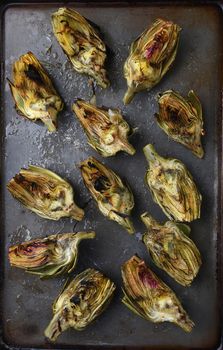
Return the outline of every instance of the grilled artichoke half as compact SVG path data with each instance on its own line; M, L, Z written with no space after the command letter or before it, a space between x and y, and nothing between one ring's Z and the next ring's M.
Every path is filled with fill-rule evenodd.
M123 118L118 110L114 110L102 108L97 107L89 103L82 100L77 100L73 105L73 109L83 128L88 138L89 144L100 154L104 157L114 156L118 151L124 151L132 155L135 153L135 149L128 141L128 135L130 134L131 130L127 122Z
M194 325L194 324L191 320L173 291L152 272L142 259L135 255L122 266L122 277L124 286L123 290L124 294L122 301L129 309L138 315L154 323L158 323L166 321L173 322L187 332L191 331Z
M115 288L115 284L101 273L93 269L87 269L75 277L73 281L66 287L64 289L55 301L53 305L53 318L45 331L45 337L54 342L61 333L71 327L78 331L82 330L86 327L97 317L103 312L108 305L113 295Z
M159 96L158 102L159 104L159 114L155 114L157 121L159 125L164 131L164 132L174 140L182 144L191 150L197 157L202 158L204 155L204 153L201 142L201 136L204 135L203 124L202 111L202 107L200 102L198 98L192 90L189 91L187 100L180 95L172 90L168 90Z
M149 168L146 174L146 181L152 194L154 200L162 209L169 219L177 221L183 221L190 222L196 219L200 218L200 210L202 198L195 184L191 175L182 162L176 159L170 158L166 159L157 154L154 148L150 143L143 148L145 156L149 163Z
M169 221L162 225L157 222L147 213L143 213L141 218L148 231L143 236L143 240L155 264L160 268L167 272L176 281L184 286L189 286L197 274L201 265L201 259L199 251L193 241L184 232L190 233L190 227L184 224L179 224Z
M47 278L71 272L76 266L78 255L78 246L81 240L86 239L91 239L95 237L95 232L80 232L76 233L68 233L51 235L47 237L24 242L20 244L9 247L9 259L11 266L12 266L24 269L28 272L34 274L39 275L40 278Z
M134 233L134 228L132 222L130 218L131 211L134 206L134 198L132 193L128 185L125 185L118 175L115 174L115 173L93 157L89 157L89 158L82 162L81 161L80 167L82 175L85 185L89 190L91 194L97 203L98 207L102 214L112 220L118 222L122 226L130 233Z
M109 82L106 76L106 70L104 69L104 65L106 58L106 49L105 45L98 35L94 28L89 23L86 19L77 12L71 9L65 8L60 8L59 10L52 14L52 23L53 31L59 43L71 62L75 70L80 73L84 73L94 78L98 85L104 88L108 87Z
M84 211L75 204L73 198L73 190L70 184L55 173L44 168L30 165L27 169L21 169L19 173L15 175L15 177L11 179L7 185L7 187L11 194L25 206L32 211L44 218L54 220L58 220L63 217L71 217L79 221L84 217Z
M135 94L140 91L147 89L149 90L159 82L166 73L175 59L178 47L179 35L181 28L172 22L161 19L157 19L150 28L145 30L131 45L129 55L124 65L124 76L127 81L128 88L123 100L125 104L130 103Z
M46 71L31 51L26 54L21 56L13 65L13 82L9 82L12 95L15 101L15 106L18 113L32 121L40 120L47 126L48 130L52 132L56 130L57 126L57 115L63 108L63 103L60 97L56 91Z

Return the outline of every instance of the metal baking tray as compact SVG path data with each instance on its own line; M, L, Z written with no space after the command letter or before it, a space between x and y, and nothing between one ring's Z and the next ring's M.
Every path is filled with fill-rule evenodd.
M1 8L1 116L0 123L1 145L1 300L1 339L3 348L38 348L107 349L111 347L117 349L216 349L220 347L220 250L221 222L220 218L221 174L221 125L222 17L221 7L215 3L167 2L105 2L70 2L28 1L9 2ZM86 76L80 75L74 71L53 35L50 20L51 13L63 5L73 7L101 28L102 37L110 49L107 67L112 86L104 91L96 87L97 104L120 108L130 124L138 129L130 140L138 151L133 157L120 153L116 157L102 160L128 181L133 191L136 203L133 216L137 234L131 237L119 226L103 217L97 209L81 179L78 163L90 155L102 159L88 145L83 130L71 111L71 104L75 97L90 99L92 93ZM99 269L109 276L117 285L115 296L107 310L82 333L71 329L61 335L54 345L46 342L43 333L52 315L51 304L60 291L67 276L43 281L18 269L10 268L7 258L7 252L10 245L25 240L53 233L76 231L85 229L95 229L97 234L96 240L84 241L80 248L80 257L75 274L88 267ZM159 207L153 201L143 179L147 166L141 148L148 143L153 143L160 154L178 158L183 161L191 172L203 197L201 219L191 223L191 236L201 251L203 264L198 276L190 288L185 288L179 285L165 273L154 266L140 238L145 229L138 216L147 209L157 220L166 220ZM122 70L130 43L158 16L175 21L182 27L179 49L175 63L161 83L150 91L138 94L130 105L123 106L122 99L126 86ZM120 266L135 253L144 258L154 271L176 292L195 324L193 331L188 335L171 323L153 324L133 314L120 302L121 294ZM86 210L85 219L79 223L66 219L55 222L40 218L22 207L6 190L6 183L21 168L31 163L47 167L69 180L76 191L76 202ZM33 51L46 67L66 105L59 118L58 132L50 135L43 126L29 122L16 113L6 79L11 77L11 65L18 57L29 50ZM184 147L170 140L157 125L153 115L157 110L156 94L171 88L185 95L192 88L198 95L202 103L206 134L203 140L206 158L199 160Z

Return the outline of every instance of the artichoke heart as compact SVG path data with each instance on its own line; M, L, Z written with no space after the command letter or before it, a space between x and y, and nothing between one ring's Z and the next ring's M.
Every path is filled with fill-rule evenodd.
M151 144L147 144L143 150L146 158L149 163L149 168L146 174L146 183L148 184L154 200L161 208L170 220L190 222L196 219L200 218L200 210L202 198L195 184L191 175L185 166L180 160L171 158L164 158L159 155Z
M106 49L105 45L95 30L86 19L77 12L71 9L65 8L59 8L56 12L52 14L52 23L53 31L59 43L71 62L75 70L80 73L84 73L94 78L98 85L104 88L109 87L109 82L106 75L106 70L104 69L104 65L106 58Z
M124 286L123 291L124 295L122 301L129 309L138 315L154 323L158 323L166 321L173 322L187 332L191 331L194 325L193 321L191 320L173 291L151 271L142 259L135 255L122 266L122 277Z
M95 232L80 232L76 233L72 233L56 234L48 236L47 237L24 242L20 244L9 247L9 259L11 266L17 267L23 269L27 272L38 275L41 278L47 278L71 272L76 266L78 255L78 246L81 240L86 239L91 239L95 237Z
M124 76L127 81L127 86L128 88L123 100L125 104L130 103L136 93L143 90L149 90L159 82L169 69L175 59L178 47L179 35L181 28L172 22L161 19L157 19L150 28L145 30L131 45L129 55L124 65Z
M187 100L180 95L172 90L168 90L159 96L158 102L159 104L159 114L155 115L158 123L160 127L164 130L164 132L174 140L182 144L191 150L197 157L202 158L204 155L204 153L201 142L201 136L204 135L203 124L202 111L202 107L200 102L198 98L192 90L189 91Z
M119 111L97 107L90 103L86 102L82 100L77 100L73 106L73 110L80 122L88 138L89 144L100 154L104 157L114 156L118 151L124 151L132 155L135 153L135 149L133 147L128 141L128 135L130 134L131 130L127 122L123 118Z
M75 204L73 198L73 190L70 184L55 173L44 168L30 165L27 169L23 169L11 179L7 185L7 187L11 194L26 207L40 216L47 219L58 220L63 217L70 217L80 221L84 215L84 211Z
M97 317L105 310L112 298L115 288L115 284L108 278L98 271L90 268L77 275L74 279L68 286L65 286L63 290L53 304L53 317L45 331L45 336L51 341L55 341L59 335L70 327L80 331L84 329Z
M111 170L104 165L93 157L89 157L89 158L82 162L81 161L80 167L83 179L86 186L97 203L98 207L102 214L110 219L115 221L125 228L130 234L134 233L134 228L132 222L130 218L131 211L134 206L134 198L132 193L128 185L124 184L120 177Z
M18 113L32 121L41 120L47 127L49 131L54 132L57 127L57 115L63 108L63 103L60 97L56 91L46 71L31 51L26 54L21 56L13 65L13 82L9 82L12 95L15 101L15 106Z
M199 251L193 241L185 234L190 232L189 226L169 221L162 225L157 222L147 213L141 215L142 222L146 225L148 231L143 236L143 240L155 264L160 268L167 272L176 281L184 286L189 286L197 274L201 265L201 259Z

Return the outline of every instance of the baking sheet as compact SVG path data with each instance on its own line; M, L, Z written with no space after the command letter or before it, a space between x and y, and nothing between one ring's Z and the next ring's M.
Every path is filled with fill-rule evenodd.
M1 128L2 148L2 188L1 192L2 214L1 242L2 246L2 296L1 301L3 342L10 346L34 348L59 348L87 346L87 350L95 346L105 348L109 346L159 348L217 348L220 340L220 332L217 265L217 239L219 232L219 163L221 90L222 16L218 6L196 6L169 4L160 6L156 4L130 5L117 3L83 4L75 2L75 9L100 26L105 41L111 50L107 67L112 86L107 90L96 89L97 103L112 107L119 107L130 124L139 130L130 138L137 151L134 157L121 153L114 158L104 160L88 146L83 130L71 111L71 105L76 96L87 100L92 96L87 77L80 75L74 71L53 35L50 23L50 14L64 3L52 4L42 2L34 4L10 4L2 14L2 58L4 65L2 80L3 87ZM84 230L94 229L97 234L96 240L82 241L78 265L72 276L88 267L99 269L109 276L117 285L115 296L108 309L91 325L84 332L77 332L71 329L61 335L55 345L48 344L42 335L52 316L51 304L61 289L66 277L43 281L18 269L10 268L7 258L7 250L10 245L26 240L54 233ZM161 210L153 201L144 182L144 177L147 166L141 148L148 143L153 143L161 155L179 158L188 166L203 197L201 219L191 223L191 236L201 251L203 264L198 276L189 288L181 287L165 273L154 266L139 238L145 229L138 216L147 209L157 220L162 221L166 219ZM124 61L128 54L129 44L158 16L177 22L182 28L177 58L172 68L159 85L151 91L138 94L130 105L123 107L122 100L126 87L122 71ZM120 265L136 253L147 261L149 265L176 293L196 325L189 335L170 323L155 325L136 316L121 303L121 286ZM47 69L64 101L66 106L59 118L58 133L49 134L43 126L29 122L16 114L6 78L11 76L11 65L21 55L30 50L37 56ZM66 219L55 222L40 218L22 207L6 190L6 184L20 168L35 164L49 168L70 181L76 192L75 201L86 210L85 219L79 223ZM137 235L131 236L115 223L107 220L98 211L82 181L77 163L93 154L128 181L133 191L136 203L133 215ZM157 110L156 94L171 88L185 95L192 88L202 101L206 135L204 139L205 158L201 160L193 156L189 150L170 140L157 125L153 115Z

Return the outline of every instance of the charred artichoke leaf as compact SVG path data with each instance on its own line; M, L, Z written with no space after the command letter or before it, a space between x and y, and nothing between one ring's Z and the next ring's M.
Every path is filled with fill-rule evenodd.
M173 291L151 271L142 259L135 255L122 266L122 277L124 286L123 290L124 294L122 301L129 309L138 315L154 323L158 323L166 321L173 322L187 332L191 331L194 325L194 324L184 309Z
M124 76L127 81L127 86L128 88L123 100L125 104L130 103L136 93L145 89L149 90L157 84L166 73L174 61L176 56L178 46L180 27L172 22L161 19L157 19L150 28L145 30L131 45L129 55L124 65Z
M104 165L93 157L90 157L84 161L80 165L81 173L86 187L87 187L95 201L98 203L98 207L102 214L112 220L118 222L122 226L130 233L134 233L134 228L132 222L130 218L131 211L134 206L134 198L131 189L125 184L123 182L118 175Z
M90 103L86 102L82 100L77 100L73 105L73 109L83 128L87 136L89 144L100 154L104 157L114 156L118 151L124 151L132 155L135 153L135 149L128 141L128 136L131 131L130 127L124 119L118 110L114 110L96 107L96 106Z
M52 14L52 23L53 31L59 43L71 62L75 70L80 73L84 73L94 78L98 85L104 88L109 87L109 82L106 75L106 70L104 69L104 65L106 58L106 49L105 45L95 30L86 19L77 12L71 9L65 8L59 8L56 12Z
M36 239L12 246L9 249L9 259L11 266L17 267L25 270L30 273L38 275L41 278L47 278L71 272L76 266L78 255L78 247L81 240L86 239L91 239L95 237L95 232L84 232L72 233L56 234L43 238Z
M171 158L164 158L159 155L151 144L147 144L143 150L146 158L149 163L149 168L146 174L146 183L148 184L154 200L161 208L170 220L183 221L190 222L196 219L200 218L200 210L202 198L193 180L192 176L184 165L180 160Z
M47 127L49 131L54 132L57 127L57 115L63 108L63 103L60 97L56 91L47 73L41 64L31 51L21 56L13 65L13 82L9 81L9 83L12 95L15 101L15 106L18 113L32 121L41 120Z
M15 177L11 179L7 185L7 187L11 194L25 206L32 211L44 218L54 220L58 220L63 217L70 217L80 221L84 215L84 211L75 204L73 198L73 190L70 184L59 176L53 172L41 167L31 165L26 169L21 169L19 173L15 175Z
M155 264L166 272L179 283L185 286L189 286L197 274L201 265L201 256L194 242L186 235L175 222L169 221L162 225L160 224L147 213L141 214L141 219L147 228L148 231L143 235L143 240Z
M113 295L115 288L115 284L101 273L93 269L87 269L75 277L73 281L65 288L55 301L53 305L53 312L54 316L45 331L45 336L51 341L55 341L61 333L71 327L78 331L82 330L86 327L97 317L103 312L108 305Z
M183 98L180 94L171 90L169 90L160 95L158 100L159 106L159 114L155 115L159 126L164 130L164 132L174 140L182 144L191 150L197 157L202 158L204 155L204 153L201 142L201 136L204 135L202 112L201 104L198 98L192 90L189 91L187 99Z

